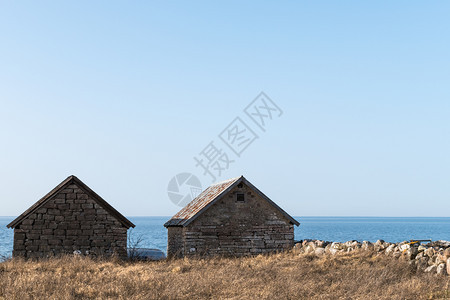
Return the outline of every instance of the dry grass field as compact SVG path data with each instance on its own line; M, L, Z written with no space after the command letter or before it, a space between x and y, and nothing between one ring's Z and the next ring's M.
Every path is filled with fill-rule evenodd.
M355 253L318 257L304 254L284 253L246 258L191 259L156 262L122 262L115 260L95 260L79 257L67 257L36 262L19 260L10 260L0 264L0 299L170 299L439 299L449 297L449 277L417 272L405 262L381 255L364 251Z

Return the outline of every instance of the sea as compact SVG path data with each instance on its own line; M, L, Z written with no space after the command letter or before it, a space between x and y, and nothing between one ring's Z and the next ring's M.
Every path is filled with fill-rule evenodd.
M344 242L349 240L368 241L374 242L380 239L390 242L400 242L405 240L418 239L445 240L450 240L450 218L438 217L294 217L301 223L299 227L295 227L295 240L312 239L316 239L328 241ZM128 217L137 227L129 230L130 241L134 243L140 241L138 246L144 248L154 248L159 249L165 252L167 245L167 229L162 225L171 217L151 217ZM0 217L0 258L11 256L13 244L13 230L6 228L7 224L16 218L14 217Z

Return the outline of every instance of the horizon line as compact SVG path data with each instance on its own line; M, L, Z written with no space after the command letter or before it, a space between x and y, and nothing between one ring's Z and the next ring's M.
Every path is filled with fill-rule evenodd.
M313 218L311 217L320 218L343 218L341 217L350 218L450 218L450 216L375 216L353 215L342 215L344 216L336 215L308 215L306 216L295 216L293 217L304 218ZM128 215L127 218L146 217L165 217L170 218L173 216L167 215ZM1 215L0 218L5 218L9 217L12 218L16 218L19 216L15 216Z

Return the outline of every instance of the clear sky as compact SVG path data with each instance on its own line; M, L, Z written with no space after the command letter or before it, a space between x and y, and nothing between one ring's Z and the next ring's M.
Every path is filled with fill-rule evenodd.
M59 1L0 1L0 215L14 216L21 213L70 174L76 175L126 216L170 216L180 209L168 199L167 189L170 179L178 173L188 172L197 176L204 187L212 182L193 161L212 141L234 161L216 180L243 175L293 216L448 216L450 210L449 159L450 107L450 3L446 1L257 1ZM259 136L238 158L220 139L219 135L237 116ZM273 116L264 132L244 114L244 109L263 90L284 113Z

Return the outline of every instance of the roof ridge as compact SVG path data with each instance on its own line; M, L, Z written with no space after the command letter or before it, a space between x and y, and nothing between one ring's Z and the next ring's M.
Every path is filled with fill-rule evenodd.
M165 227L178 226L186 226L190 223L228 192L241 182L243 182L258 194L271 205L285 216L289 220L298 227L299 223L265 195L242 175L242 176L229 179L211 185L207 188L173 216L173 217L164 224Z
M219 198L228 190L239 182L239 180L246 179L242 176L239 176L222 181L211 185L204 190L196 197L172 217L169 221L164 224L164 226L184 226L185 223L193 219L196 215L200 214Z
M73 182L75 184L86 193L90 195L95 202L101 206L125 226L134 227L136 226L119 212L88 186L74 175L70 175L64 180L39 200L32 205L24 212L13 221L6 226L9 228L13 228L19 224L31 214L43 205L44 205L50 200L65 187Z
M236 181L244 176L242 174L241 176L235 177L225 180L211 184L209 187L213 186L220 185L234 181Z

